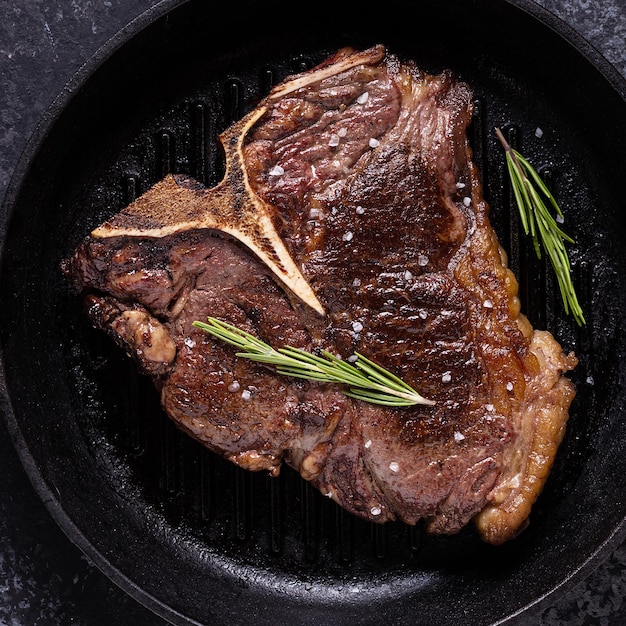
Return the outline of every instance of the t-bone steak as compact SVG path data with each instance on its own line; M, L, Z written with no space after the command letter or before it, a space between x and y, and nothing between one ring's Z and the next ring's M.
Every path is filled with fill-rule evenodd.
M344 48L315 68L282 81L251 112L220 135L227 165L223 181L211 189L184 175L168 175L115 216L94 230L62 265L65 273L84 295L87 312L95 326L107 332L153 380L166 413L184 431L238 466L277 475L283 462L348 511L373 522L422 520L429 533L452 534L473 521L483 540L497 545L515 536L526 525L532 505L543 488L563 436L575 388L565 374L578 363L548 332L534 329L520 310L518 285L492 227L466 133L474 111L471 89L448 71L434 76L376 46L363 51ZM274 347L288 345L314 352L324 348L347 359L357 351L398 375L436 404L392 409L348 398L337 385L280 376L271 367L236 357L235 349L192 325L213 316L256 335Z

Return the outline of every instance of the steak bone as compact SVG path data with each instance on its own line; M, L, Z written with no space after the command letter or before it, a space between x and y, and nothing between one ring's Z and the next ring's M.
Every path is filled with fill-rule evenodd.
M273 209L251 189L246 171L242 164L242 147L247 132L265 112L267 108L260 106L219 136L225 152L226 170L223 180L215 187L208 189L189 177L169 174L119 213L91 232L93 238L106 238L123 236L159 238L184 231L206 228L216 230L236 238L257 256L276 276L289 292L323 316L324 308L285 246L272 221Z

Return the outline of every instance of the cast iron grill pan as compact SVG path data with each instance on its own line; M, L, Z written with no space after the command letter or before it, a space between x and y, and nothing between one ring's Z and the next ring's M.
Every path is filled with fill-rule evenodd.
M205 2L164 2L125 33L85 69L49 113L23 159L3 210L0 332L4 370L4 411L20 455L39 493L68 535L122 588L173 624L417 624L511 624L572 584L622 538L626 504L622 477L626 471L624 404L624 228L618 218L626 172L620 151L626 139L626 91L596 55L551 18L523 2L388 2L387 10L367 18L357 6L343 5L331 17L317 13L303 24L279 4L271 9L254 1L220 9ZM476 100L470 135L495 227L519 281L524 310L536 327L548 329L581 360L571 376L578 388L566 437L546 489L533 510L531 527L516 540L498 548L483 545L470 527L453 537L429 537L420 526L368 524L345 513L286 467L278 479L239 470L179 432L162 412L150 381L102 334L92 329L77 298L59 271L59 263L87 233L170 172L190 174L211 187L221 180L224 164L216 135L248 111L284 76L309 68L343 45L363 47L382 42L392 51L433 73L450 67L473 87ZM536 256L520 229L493 129L497 124L544 175L566 212L565 228L578 242L570 248L576 287L589 325L580 329L564 312L551 270Z

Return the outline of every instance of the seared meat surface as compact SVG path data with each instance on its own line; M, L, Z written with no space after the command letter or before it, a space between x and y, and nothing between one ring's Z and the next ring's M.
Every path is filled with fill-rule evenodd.
M219 187L210 190L183 176L169 176L86 238L62 268L85 297L90 318L136 359L158 388L164 409L179 427L219 454L245 468L277 473L284 462L349 511L377 523L397 519L413 525L423 518L430 533L454 533L473 520L485 542L500 543L514 536L525 524L532 505L544 485L562 436L575 389L563 374L577 365L548 332L535 331L520 312L516 282L492 228L465 132L472 116L472 91L448 72L434 77L377 47L361 52L342 50L317 68L279 84L255 110L223 135L228 172ZM403 378L436 405L391 409L351 400L336 386L277 376L271 368L236 358L234 350L191 325L212 315L250 332L274 346L290 345L312 351L323 348L347 358L359 351Z

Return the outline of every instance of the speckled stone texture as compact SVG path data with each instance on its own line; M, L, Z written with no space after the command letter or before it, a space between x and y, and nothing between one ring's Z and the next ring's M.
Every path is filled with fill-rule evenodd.
M537 4L550 11L581 34L617 68L622 74L626 76L626 2L622 0L536 0Z
M140 605L110 582L65 536L52 519L31 486L10 443L4 424L0 419L0 603L0 626L159 626L165 622ZM149 0L0 0L0 197L4 196L17 161L42 114L72 75L94 52L122 27L157 2ZM539 614L527 619L528 626L596 625L621 626L626 625L626 545L622 545L589 576ZM552 12L579 32L626 77L626 0L537 0L538 4Z

